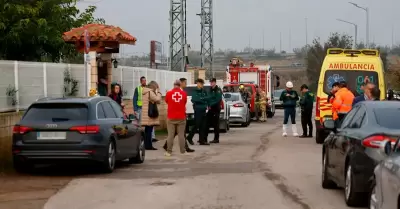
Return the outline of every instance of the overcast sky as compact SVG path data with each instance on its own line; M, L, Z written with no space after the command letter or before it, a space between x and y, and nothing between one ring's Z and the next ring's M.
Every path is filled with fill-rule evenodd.
M254 48L263 48L263 30L264 32L264 43L266 49L273 48L280 49L280 32L282 36L282 50L291 51L291 48L302 47L306 42L306 17L308 25L308 40L309 44L315 37L327 38L331 32L339 32L354 35L354 27L336 20L338 18L358 24L358 41L365 41L366 28L366 12L351 5L345 0L328 1L324 0L279 0L275 1L257 0L214 0L214 42L215 50L228 48L240 50L249 45ZM148 53L151 40L156 40L164 43L165 51L168 50L170 0L84 0L87 2L79 3L79 8L84 8L93 3L98 9L95 16L104 18L107 24L118 26L130 33L138 39L137 45L123 47L123 52L128 55ZM392 28L394 28L394 43L400 43L400 24L395 25L398 20L398 10L400 6L400 0L353 0L361 6L369 7L370 13L370 41L379 44L392 45ZM188 42L195 50L200 48L200 19L196 14L200 12L200 0L187 0L187 16Z

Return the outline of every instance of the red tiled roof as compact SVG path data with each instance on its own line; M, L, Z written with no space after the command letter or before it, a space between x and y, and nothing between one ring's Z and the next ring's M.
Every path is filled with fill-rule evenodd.
M96 24L89 24L79 28L75 28L63 34L63 39L65 42L69 42L84 41L84 31L87 30L90 37L90 41L116 41L122 44L130 44L134 45L136 43L137 39L128 33L124 31L118 27L108 25Z

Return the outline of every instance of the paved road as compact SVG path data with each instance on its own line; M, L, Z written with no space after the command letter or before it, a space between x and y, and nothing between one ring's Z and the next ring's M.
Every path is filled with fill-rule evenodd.
M252 123L249 128L234 128L228 133L222 135L220 144L208 147L202 146L194 146L197 152L188 156L179 155L168 158L164 157L162 151L147 152L147 160L144 165L123 166L114 173L109 175L102 174L86 176L73 180L63 189L48 200L45 209L128 209L132 208L165 209L260 209L268 208L279 209L340 209L347 208L344 203L342 190L323 190L320 185L321 155L321 146L315 144L313 139L303 139L291 137L281 138L281 127L282 115L280 111L275 118L263 124Z

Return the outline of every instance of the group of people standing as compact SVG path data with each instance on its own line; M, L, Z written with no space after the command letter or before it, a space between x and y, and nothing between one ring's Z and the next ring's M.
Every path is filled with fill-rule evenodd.
M296 120L296 108L299 103L301 110L301 121L303 133L300 137L303 138L308 137L312 137L313 129L312 118L312 114L314 98L314 94L310 92L308 87L305 83L299 88L302 93L301 97L297 92L297 91L293 89L293 84L290 80L286 84L286 89L282 92L280 96L280 100L283 101L284 115L282 136L286 137L289 127L288 123L290 117L291 123L291 127L293 136L298 137L299 135L297 131Z
M288 124L289 116L291 120L293 136L298 136L295 118L296 118L296 108L298 100L301 108L301 121L303 133L300 137L312 137L313 130L312 117L314 98L314 94L310 92L307 85L303 84L300 88L302 94L301 99L293 87L293 83L289 81L286 84L286 88L280 96L280 100L282 100L284 109L283 136L287 136ZM353 106L362 101L369 101L380 100L381 93L379 88L373 83L367 80L361 85L362 94L357 96L348 88L346 81L342 81L333 83L329 94L327 100L332 106L332 118L335 122L336 126L340 126L341 123L346 114L351 110ZM389 95L388 100L394 98Z
M172 152L174 139L176 135L178 136L180 148L180 152L184 154L188 152L188 143L194 145L193 138L197 130L199 134L199 139L198 143L201 145L209 145L207 138L208 136L209 127L213 127L214 131L214 140L210 141L210 143L219 143L219 117L221 110L222 91L216 84L216 79L212 78L210 81L211 87L208 93L204 88L204 79L197 79L197 88L192 96L191 103L192 101L194 112L194 120L195 122L186 139L186 111L187 95L183 88L186 84L186 79L182 78L182 79L175 81L173 89L167 92L165 99L165 101L168 107L167 114L167 125L168 135L166 145L163 146L166 151L165 156L171 156Z

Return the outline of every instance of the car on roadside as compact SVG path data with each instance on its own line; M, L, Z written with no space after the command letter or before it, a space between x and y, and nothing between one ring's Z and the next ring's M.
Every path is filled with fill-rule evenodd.
M228 93L224 93L224 97L229 107L229 112L230 112L229 116L229 120L231 124L241 124L242 127L246 127L250 125L251 121L249 104L246 104L246 103L240 93L236 93L226 92Z
M143 163L145 159L144 134L133 115L130 115L126 118L120 105L108 97L93 97L89 98L48 98L40 99L32 104L30 106L17 124L13 127L13 139L12 146L13 164L16 171L21 172L28 172L32 170L36 164L49 164L69 162L80 163L90 162L96 164L105 172L112 173L115 167L115 162L128 159L130 163Z
M283 89L276 89L278 90L274 90L273 94L274 100L275 108L283 108L283 101L280 100L280 97L282 93L285 90Z
M397 120L400 116L400 103L392 101L369 101L359 103L346 115L339 127L335 127L334 120L325 120L323 124L326 129L331 131L324 141L322 149L322 187L326 189L338 187L344 188L345 203L349 206L361 206L368 203L368 195L371 191L373 185L374 173L374 169L385 157L380 148L382 143L389 141L394 144L400 135L400 127Z
M189 131L189 127L194 125L194 113L193 104L191 101L192 95L194 95L196 88L197 90L197 85L195 84L191 84L184 88L184 90L187 94L186 114L187 116L186 131L188 132ZM229 123L229 109L227 103L224 98L223 96L220 104L221 106L220 118L219 116L220 124L219 122L220 130L222 133L226 133L230 128ZM204 84L204 90L208 93L209 93L211 89L211 85L209 84Z
M381 144L381 148L383 153L384 153L388 156L377 165L374 171L374 179L371 193L369 199L369 209L385 209L400 208L400 191L399 187L400 183L400 144L399 138L394 145L391 141L387 141Z

